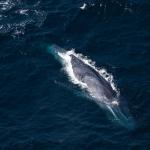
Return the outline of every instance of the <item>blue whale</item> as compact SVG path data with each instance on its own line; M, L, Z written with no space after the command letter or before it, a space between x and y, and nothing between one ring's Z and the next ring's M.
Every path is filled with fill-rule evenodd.
M109 82L103 77L93 68L89 65L73 54L70 54L71 61L70 61L72 68L74 74L77 79L81 82L85 84L86 84L89 93L90 93L93 95L95 102L108 112L112 116L113 120L117 121L119 124L129 129L133 129L135 124L134 123L133 119L129 112L129 111L126 106L122 102L120 97L119 99L115 90L113 90L113 89ZM66 51L62 48L56 45L52 45L48 47L48 52L54 55L58 60L60 59L58 53L65 53Z

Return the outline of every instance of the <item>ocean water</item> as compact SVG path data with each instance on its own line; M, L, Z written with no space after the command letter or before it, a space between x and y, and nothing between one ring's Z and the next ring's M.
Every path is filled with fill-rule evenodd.
M150 150L150 51L150 0L49 0L1 0L0 3L0 96L0 150ZM48 53L45 47L52 44L56 44L68 51L75 48L75 53L81 53L85 60L91 60L95 62L94 67L103 68L105 73L109 76L109 82L115 86L117 92L125 99L126 105L134 119L135 125L133 129L126 128L112 121L104 110L86 96L86 92L77 85L71 82L61 64L52 55Z

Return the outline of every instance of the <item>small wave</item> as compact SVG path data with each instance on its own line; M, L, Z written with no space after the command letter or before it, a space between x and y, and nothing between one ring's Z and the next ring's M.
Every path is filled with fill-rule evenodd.
M93 11L99 15L103 15L103 17L108 17L114 15L120 15L126 13L126 12L131 13L133 12L132 3L131 1L113 0L108 0L110 1L104 0L97 0L94 2L83 3L83 5L79 8L82 10Z
M15 5L16 7L16 3L18 6L19 1L17 0L2 0L4 1L0 1L0 12L4 12L9 10L12 9Z
M86 9L87 5L85 2L84 4L79 8L83 10Z
M42 10L38 7L37 2L36 4L28 5L24 2L22 2L18 0L6 0L0 2L0 21L1 19L0 26L0 34L10 33L10 35L12 35L14 37L21 35L25 33L26 26L30 24L35 25L33 26L41 27L46 18L47 14L46 12ZM8 13L6 12L10 10L11 10L10 13ZM15 9L12 9L13 8Z

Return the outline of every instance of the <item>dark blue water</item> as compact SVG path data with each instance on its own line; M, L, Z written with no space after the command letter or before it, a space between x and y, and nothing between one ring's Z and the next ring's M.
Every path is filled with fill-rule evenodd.
M96 0L31 0L1 0L0 3L0 95L0 150L96 150L150 150L150 52L150 0ZM129 130L111 122L104 111L100 107L83 96L81 96L74 91L74 85L69 81L60 64L50 55L46 51L41 43L55 43L66 49L76 48L76 52L78 52L89 57L96 62L96 66L103 67L114 76L115 83L120 90L121 96L123 96L134 119L136 126L133 130ZM79 8L85 3L87 4L84 10Z

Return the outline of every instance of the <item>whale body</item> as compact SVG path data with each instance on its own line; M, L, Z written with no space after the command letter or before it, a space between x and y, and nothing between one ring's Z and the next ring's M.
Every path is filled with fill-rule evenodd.
M114 101L116 95L115 91L114 91L109 83L96 71L90 66L86 64L81 60L75 56L74 55L70 55L71 57L71 62L73 71L76 77L82 82L86 84L89 90L95 97L103 102L101 99L102 97L105 98L105 102L103 103L109 103Z
M98 71L97 71L89 65L87 64L75 55L71 53L66 56L69 57L70 61L70 65L72 69L74 75L76 79L85 84L86 84L87 90L90 94L91 95L93 96L96 103L103 108L112 115L115 120L125 127L129 129L133 129L135 125L133 119L128 110L127 107L123 106L122 104L123 104L118 97L116 92L112 87L108 81L102 76L100 75ZM62 55L60 54L66 54L67 52L62 48L56 45L52 45L48 47L48 52L54 55L57 60L63 59Z

